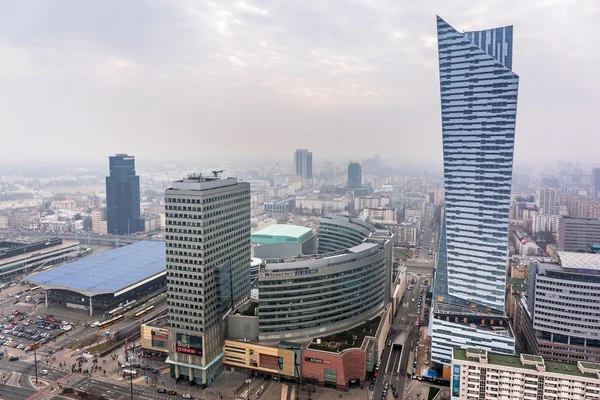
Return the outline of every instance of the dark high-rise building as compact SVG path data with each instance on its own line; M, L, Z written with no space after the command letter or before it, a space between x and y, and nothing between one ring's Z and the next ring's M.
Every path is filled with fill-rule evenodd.
M107 231L110 234L128 234L138 232L144 230L144 221L140 217L140 183L139 178L135 173L135 157L124 154L117 154L109 158L110 176L106 177Z
M360 188L362 183L362 168L360 164L355 162L351 162L348 167L348 184L347 184L349 188Z
M596 200L600 200L600 168L593 168L591 172L591 194L593 199Z
M294 157L295 171L296 175L301 176L302 179L312 179L312 153L305 149L297 149Z

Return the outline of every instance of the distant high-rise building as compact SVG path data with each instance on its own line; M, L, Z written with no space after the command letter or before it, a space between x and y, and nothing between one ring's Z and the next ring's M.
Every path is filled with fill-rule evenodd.
M312 180L312 153L305 149L297 149L294 157L295 171L296 175L300 176L304 179Z
M536 205L542 214L546 215L558 215L558 208L556 205L556 190L552 188L536 188L535 201Z
M576 252L588 252L590 245L600 244L600 219L592 218L583 218L569 217L561 216L558 222L557 247L559 251Z
M362 169L360 164L355 162L351 162L348 167L348 188L360 188L362 183Z
M169 340L169 358L167 362L171 364L171 376L201 385L210 385L223 369L224 315L250 296L251 239L250 228L250 184L238 182L237 178L223 179L193 175L176 182L165 191L166 235L166 257Z
M600 168L593 168L591 172L591 194L593 199L596 200L600 200Z
M518 85L518 77L512 70L513 31L511 26L480 31L460 33L438 16L437 21L442 121L445 209L443 218L434 293L434 310L431 321L432 347L432 361L447 365L451 364L453 347L482 346L490 350L514 353L514 338L504 311L510 200Z
M141 231L144 231L144 222L140 215L140 181L135 171L135 157L124 154L118 154L109 157L110 176L106 177L106 196L107 210L106 208L107 229L109 234L129 234Z

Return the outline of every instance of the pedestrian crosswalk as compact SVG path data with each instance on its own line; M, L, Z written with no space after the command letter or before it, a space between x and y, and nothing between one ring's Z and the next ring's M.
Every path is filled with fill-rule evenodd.
M9 386L20 387L20 386L19 382L22 375L21 373L16 372L12 372L11 376L9 378L5 384Z

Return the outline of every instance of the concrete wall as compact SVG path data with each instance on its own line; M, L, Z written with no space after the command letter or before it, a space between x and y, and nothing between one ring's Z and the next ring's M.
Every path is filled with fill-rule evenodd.
M226 318L226 338L231 339L239 340L258 341L258 331L259 321L258 317L239 315L228 315Z
M292 242L294 243L286 243L272 244L262 245L256 246L252 248L253 252L253 257L264 259L275 258L290 257L294 257L303 254L303 243Z

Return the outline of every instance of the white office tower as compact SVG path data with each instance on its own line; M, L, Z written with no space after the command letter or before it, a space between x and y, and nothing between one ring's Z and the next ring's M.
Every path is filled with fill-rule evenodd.
M512 26L474 32L460 33L438 16L437 21L443 143L445 209L442 224L439 254L435 280L433 306L434 311L431 315L432 355L434 362L451 365L453 347L479 347L497 352L514 353L514 338L504 311L510 199L518 84L518 76L512 72Z
M250 184L238 182L236 178L219 179L218 174L223 171L214 171L214 178L194 175L176 182L165 191L167 292L168 298L169 353L167 361L171 366L171 376L200 385L210 385L223 369L224 317L229 311L250 296L250 272L248 267L251 263L250 224Z

